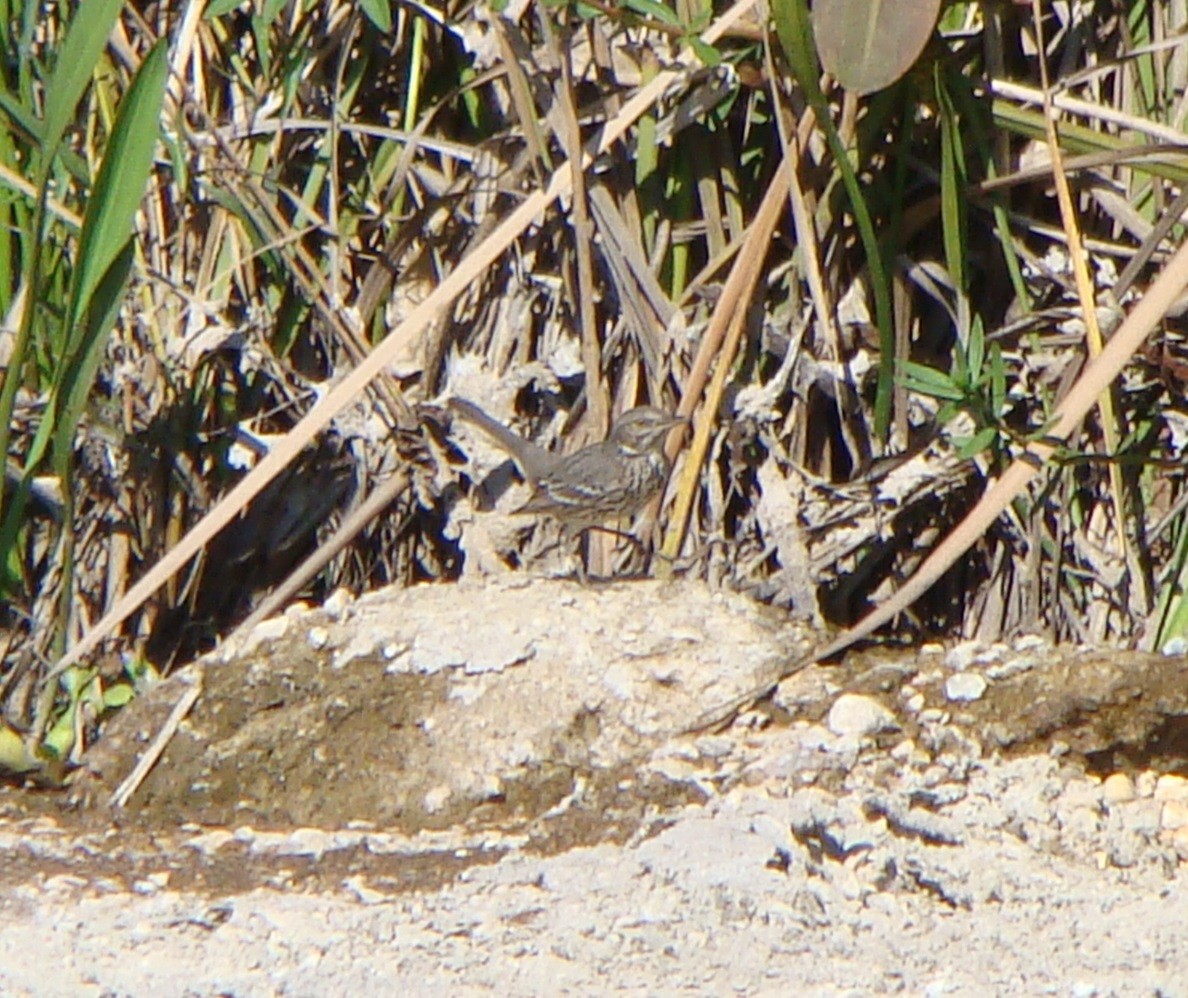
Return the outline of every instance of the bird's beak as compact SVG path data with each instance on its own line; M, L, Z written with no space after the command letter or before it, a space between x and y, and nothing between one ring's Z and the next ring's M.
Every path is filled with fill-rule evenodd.
M669 418L667 429L670 431L678 427L685 427L691 425L691 420L688 416L674 415Z

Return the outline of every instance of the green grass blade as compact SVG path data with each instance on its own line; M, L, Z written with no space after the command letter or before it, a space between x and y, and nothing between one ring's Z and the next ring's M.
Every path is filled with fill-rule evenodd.
M93 348L84 342L85 314L90 307L94 291L131 238L134 218L147 182L159 133L158 121L163 100L168 67L166 43L159 41L145 60L120 104L113 130L86 209L79 241L76 270L70 304L66 317L70 355Z
M942 232L947 268L959 296L968 291L965 262L965 255L968 242L966 236L965 201L962 195L965 184L963 151L958 117L946 87L939 63L935 70L935 84L939 113L941 161L940 177Z

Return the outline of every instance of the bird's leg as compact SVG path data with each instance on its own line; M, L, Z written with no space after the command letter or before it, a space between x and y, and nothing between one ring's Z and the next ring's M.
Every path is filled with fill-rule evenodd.
M588 530L584 530L579 533L579 542L577 550L577 577L580 585L584 586L588 586L590 581L586 566L589 548L589 535Z
M596 525L586 529L597 531L614 536L629 541L635 548L637 552L642 555L646 554L646 549L642 541L631 533L613 528L600 525Z

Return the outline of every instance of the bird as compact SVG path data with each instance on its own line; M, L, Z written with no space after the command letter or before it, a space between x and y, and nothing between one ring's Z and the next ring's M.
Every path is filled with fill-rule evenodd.
M671 469L665 450L665 443L671 429L688 422L687 417L671 415L651 405L630 409L615 421L606 439L566 455L556 454L517 435L471 401L456 397L448 403L453 414L477 426L510 455L533 490L527 501L514 512L546 515L559 522L569 536L634 515L663 488Z

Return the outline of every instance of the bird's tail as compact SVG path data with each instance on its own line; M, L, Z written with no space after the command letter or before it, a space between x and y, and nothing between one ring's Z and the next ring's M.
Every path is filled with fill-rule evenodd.
M449 400L448 407L452 414L476 426L486 434L515 461L521 473L530 484L534 484L552 468L556 461L556 455L534 443L524 439L491 416L476 404L468 400L456 397Z

